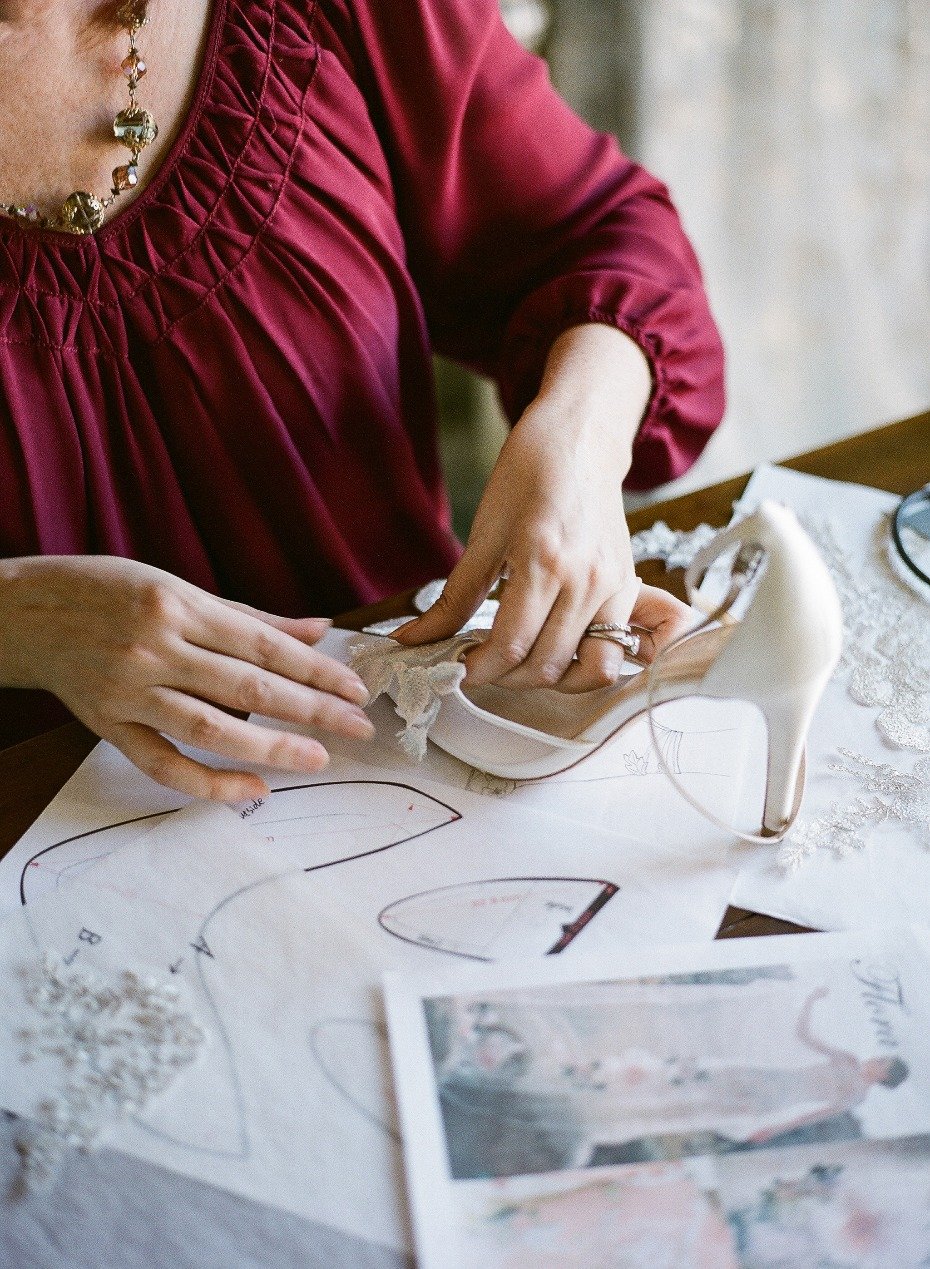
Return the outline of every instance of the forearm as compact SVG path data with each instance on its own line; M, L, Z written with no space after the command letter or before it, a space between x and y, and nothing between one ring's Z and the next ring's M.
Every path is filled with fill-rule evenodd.
M539 393L527 414L542 412L559 421L560 437L566 446L582 443L589 437L596 443L603 456L615 469L620 482L630 468L633 442L647 406L652 389L652 378L648 361L639 346L621 331L605 324L591 323L570 328L556 339L549 352Z

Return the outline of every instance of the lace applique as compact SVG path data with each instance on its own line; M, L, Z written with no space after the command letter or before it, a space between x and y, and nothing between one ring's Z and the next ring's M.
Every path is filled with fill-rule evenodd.
M107 1128L122 1118L143 1112L198 1055L207 1035L181 1004L179 989L127 971L111 977L85 969L72 969L51 952L45 959L23 968L24 997L37 1022L17 1032L22 1063L43 1061L61 1072L57 1087L49 1087L17 1139L24 1190L49 1186L68 1148L93 1149Z
M664 561L667 571L688 567L700 550L712 540L719 531L704 523L690 531L674 531L661 519L647 529L634 534L631 538L632 557L635 563L650 560Z
M826 850L839 860L865 849L873 828L890 820L912 829L921 845L930 850L930 758L919 759L910 774L897 769L888 763L878 763L843 747L839 751L840 758L830 763L829 770L852 777L871 798L858 797L844 806L834 802L826 813L801 823L782 844L776 856L776 865L786 871L793 871L812 858L818 850Z
M418 762L425 757L428 732L439 712L442 697L453 693L465 677L466 669L459 659L462 652L477 642L472 634L461 634L449 640L417 647L405 647L388 638L350 646L352 667L368 688L372 701L386 692L393 697L397 714L406 724L397 734L407 755Z
M869 567L856 571L839 541L834 523L809 517L802 521L821 551L837 587L844 619L844 650L837 673L849 673L848 692L861 705L879 709L875 724L882 737L892 746L924 754L930 753L930 623L926 604L899 582L887 563L885 552L877 548ZM882 517L875 532L884 542L888 532L887 518Z

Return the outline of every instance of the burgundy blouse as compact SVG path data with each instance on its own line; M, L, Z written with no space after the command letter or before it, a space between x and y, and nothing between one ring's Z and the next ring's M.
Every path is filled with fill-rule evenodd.
M497 378L508 415L515 420L534 396L551 341L568 326L591 320L614 324L637 340L650 358L656 387L636 443L629 488L652 487L686 470L723 413L722 354L695 259L664 188L573 115L551 88L544 65L510 38L491 0L215 0L206 58L190 116L165 163L140 198L93 237L75 238L0 221L0 555L111 553L146 560L206 588L280 614L331 614L447 572L457 558L437 456L431 346ZM39 695L9 693L0 699L0 743L39 727Z

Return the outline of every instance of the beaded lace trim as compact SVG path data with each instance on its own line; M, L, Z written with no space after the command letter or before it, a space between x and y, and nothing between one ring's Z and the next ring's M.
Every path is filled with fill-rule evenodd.
M635 563L651 560L664 561L667 571L688 568L698 553L715 537L719 530L703 523L691 531L674 531L663 521L657 521L652 526L631 536L632 557Z
M883 545L888 532L888 520L883 516L876 530L876 541L869 567L859 572L855 571L831 521L807 521L805 525L821 551L836 584L842 606L844 625L844 652L837 673L849 672L848 692L861 705L880 709L875 726L890 745L924 754L930 753L930 615L925 602L901 584L888 565Z
M828 765L830 770L852 777L870 798L858 795L845 804L834 802L825 814L800 822L779 849L776 862L786 871L793 871L814 857L818 851L826 851L837 859L846 858L864 850L874 829L887 822L895 822L913 830L917 841L926 849L930 849L930 759L920 758L909 775L887 763L878 763L842 747L837 758Z
M207 1035L181 1003L179 989L129 971L108 975L82 968L70 968L51 952L43 959L22 967L23 995L35 1022L16 1033L22 1063L51 1062L56 1078L37 1104L15 1143L22 1164L22 1185L25 1190L45 1188L54 1180L58 1168L70 1146L86 1151L96 1146L107 1129L119 1120L145 1111L199 1054Z
M405 647L388 638L351 645L351 666L363 681L373 701L386 692L394 698L396 712L406 726L397 734L406 755L419 762L425 757L428 731L438 715L442 697L453 693L465 677L466 669L459 659L462 652L476 642L472 634L460 634L452 639L433 644Z
M834 521L802 516L803 524L817 544L834 579L842 606L844 626L844 651L835 676L846 677L847 694L860 705L878 710L874 723L883 740L902 755L899 761L879 763L848 749L840 749L828 769L850 777L857 787L848 801L834 802L826 813L800 821L777 852L776 863L787 872L798 868L822 850L841 860L864 849L878 825L893 822L910 829L921 846L930 850L930 760L921 757L909 772L903 762L907 753L930 754L930 615L925 601L901 583L890 566L884 546L889 529L887 517L881 517L876 526L871 557L866 566L857 569L842 544Z

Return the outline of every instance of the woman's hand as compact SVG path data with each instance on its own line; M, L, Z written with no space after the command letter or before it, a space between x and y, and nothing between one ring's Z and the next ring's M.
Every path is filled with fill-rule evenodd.
M330 624L320 619L290 620L219 599L165 572L134 561L112 557L37 557L0 563L0 682L7 686L50 690L83 722L160 783L192 796L234 802L268 793L261 777L245 771L218 771L182 755L166 736L239 763L254 763L300 773L316 772L329 761L325 748L314 739L250 724L226 711L256 712L289 722L319 727L350 738L367 739L374 729L361 708L369 694L353 671L313 649Z
M583 636L590 622L632 622L644 630L641 655L646 661L688 626L688 608L664 591L641 587L634 570L620 486L630 464L631 443L649 395L649 365L636 345L623 334L606 326L583 326L568 331L552 347L541 392L507 438L480 504L466 549L435 606L394 635L401 642L415 644L450 637L468 620L503 573L508 578L490 637L467 656L468 680L472 686L492 682L514 687L553 687L566 691L585 691L615 682L623 662L623 649L613 641Z

